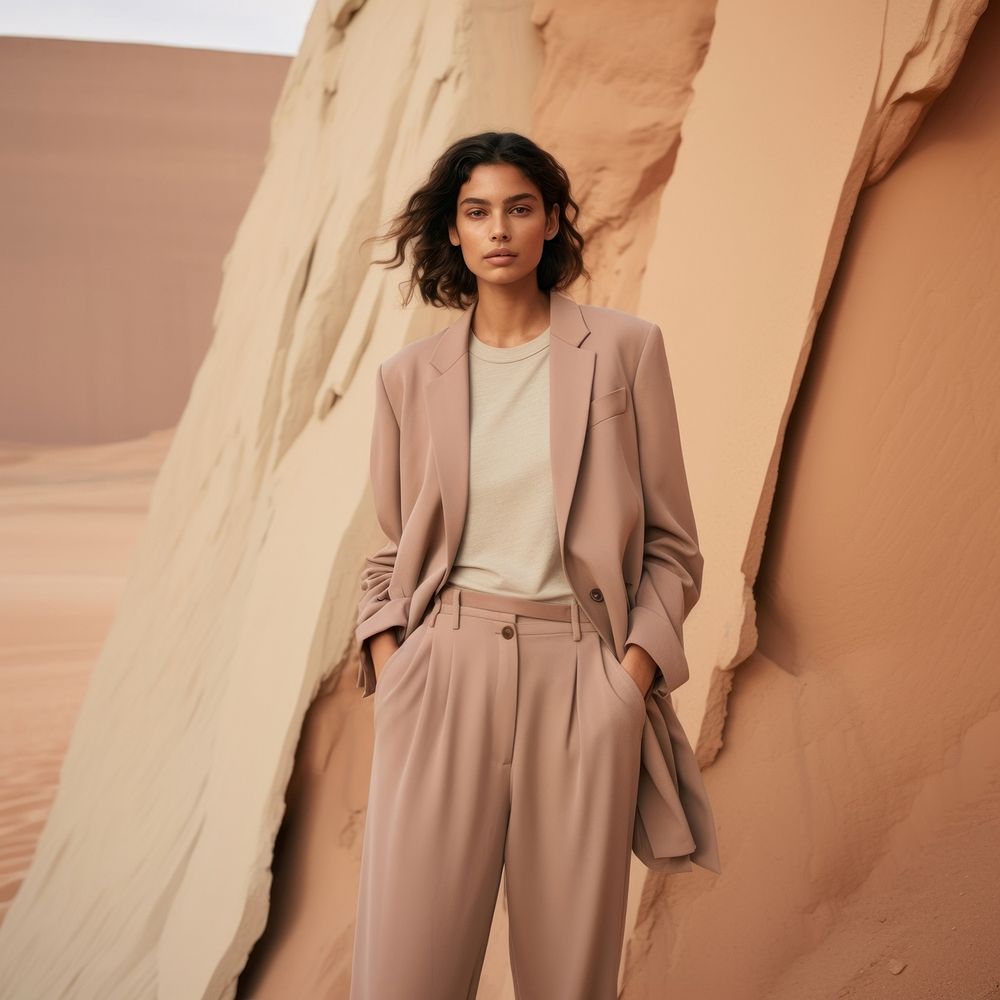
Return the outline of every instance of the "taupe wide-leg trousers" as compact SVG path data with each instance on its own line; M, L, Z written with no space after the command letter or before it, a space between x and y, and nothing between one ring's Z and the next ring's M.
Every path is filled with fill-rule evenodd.
M467 1000L476 996L501 876L504 872L512 976L518 1000L614 1000L623 938L645 704L643 694L589 621L581 621L579 605L500 597L449 585L442 589L425 618L383 665L374 694L374 751L363 847L350 1000Z

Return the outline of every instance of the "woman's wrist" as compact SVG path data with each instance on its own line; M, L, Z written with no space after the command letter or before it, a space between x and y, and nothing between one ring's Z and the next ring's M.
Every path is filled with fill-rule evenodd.
M382 666L399 646L396 636L396 631L393 627L375 634L369 638L369 646L372 659L376 669L376 674L380 672Z
M647 699L652 691L656 681L658 666L656 662L644 648L634 643L628 643L625 648L625 656L629 657L629 651L634 649L638 652L631 654L638 658L643 665L642 674L643 680L636 682L643 694L643 698Z

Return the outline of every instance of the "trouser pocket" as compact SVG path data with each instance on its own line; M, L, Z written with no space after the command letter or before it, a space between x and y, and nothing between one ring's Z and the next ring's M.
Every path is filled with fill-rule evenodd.
M412 662L414 652L419 648L428 629L427 619L424 619L403 641L382 665L381 669L376 676L376 688L373 696L376 703L384 701L390 690L395 686L397 677L406 672L408 663Z
M620 698L625 701L635 714L645 721L646 715L646 699L634 679L615 655L613 650L601 639L599 644L605 667L606 675Z

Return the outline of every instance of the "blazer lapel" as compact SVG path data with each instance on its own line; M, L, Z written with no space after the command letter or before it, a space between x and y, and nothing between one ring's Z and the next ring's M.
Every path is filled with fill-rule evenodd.
M594 351L578 346L590 332L577 303L566 294L553 291L550 296L550 316L551 320L549 370L549 431L554 500L560 547L565 557L566 531L587 429L596 357Z
M437 589L442 588L453 566L467 514L469 490L470 398L468 341L474 306L470 306L445 330L428 361L439 373L427 382L425 390L429 433L440 489L445 531L447 566ZM569 295L553 290L550 294L549 421L550 454L556 519L561 550L565 555L565 538L587 427L596 354L579 346L589 332L580 308Z
M436 588L438 592L444 585L453 565L466 517L469 485L470 405L468 338L472 312L471 306L445 331L431 355L429 363L440 373L427 381L425 388L428 428L439 484L445 531L446 568Z

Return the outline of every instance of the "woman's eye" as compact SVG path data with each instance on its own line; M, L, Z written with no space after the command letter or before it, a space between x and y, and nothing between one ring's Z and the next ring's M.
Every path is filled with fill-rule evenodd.
M468 212L468 216L472 218L479 218L486 214L484 210L480 209L473 209ZM517 212L521 214L530 214L530 206L515 206L511 210L511 212Z

